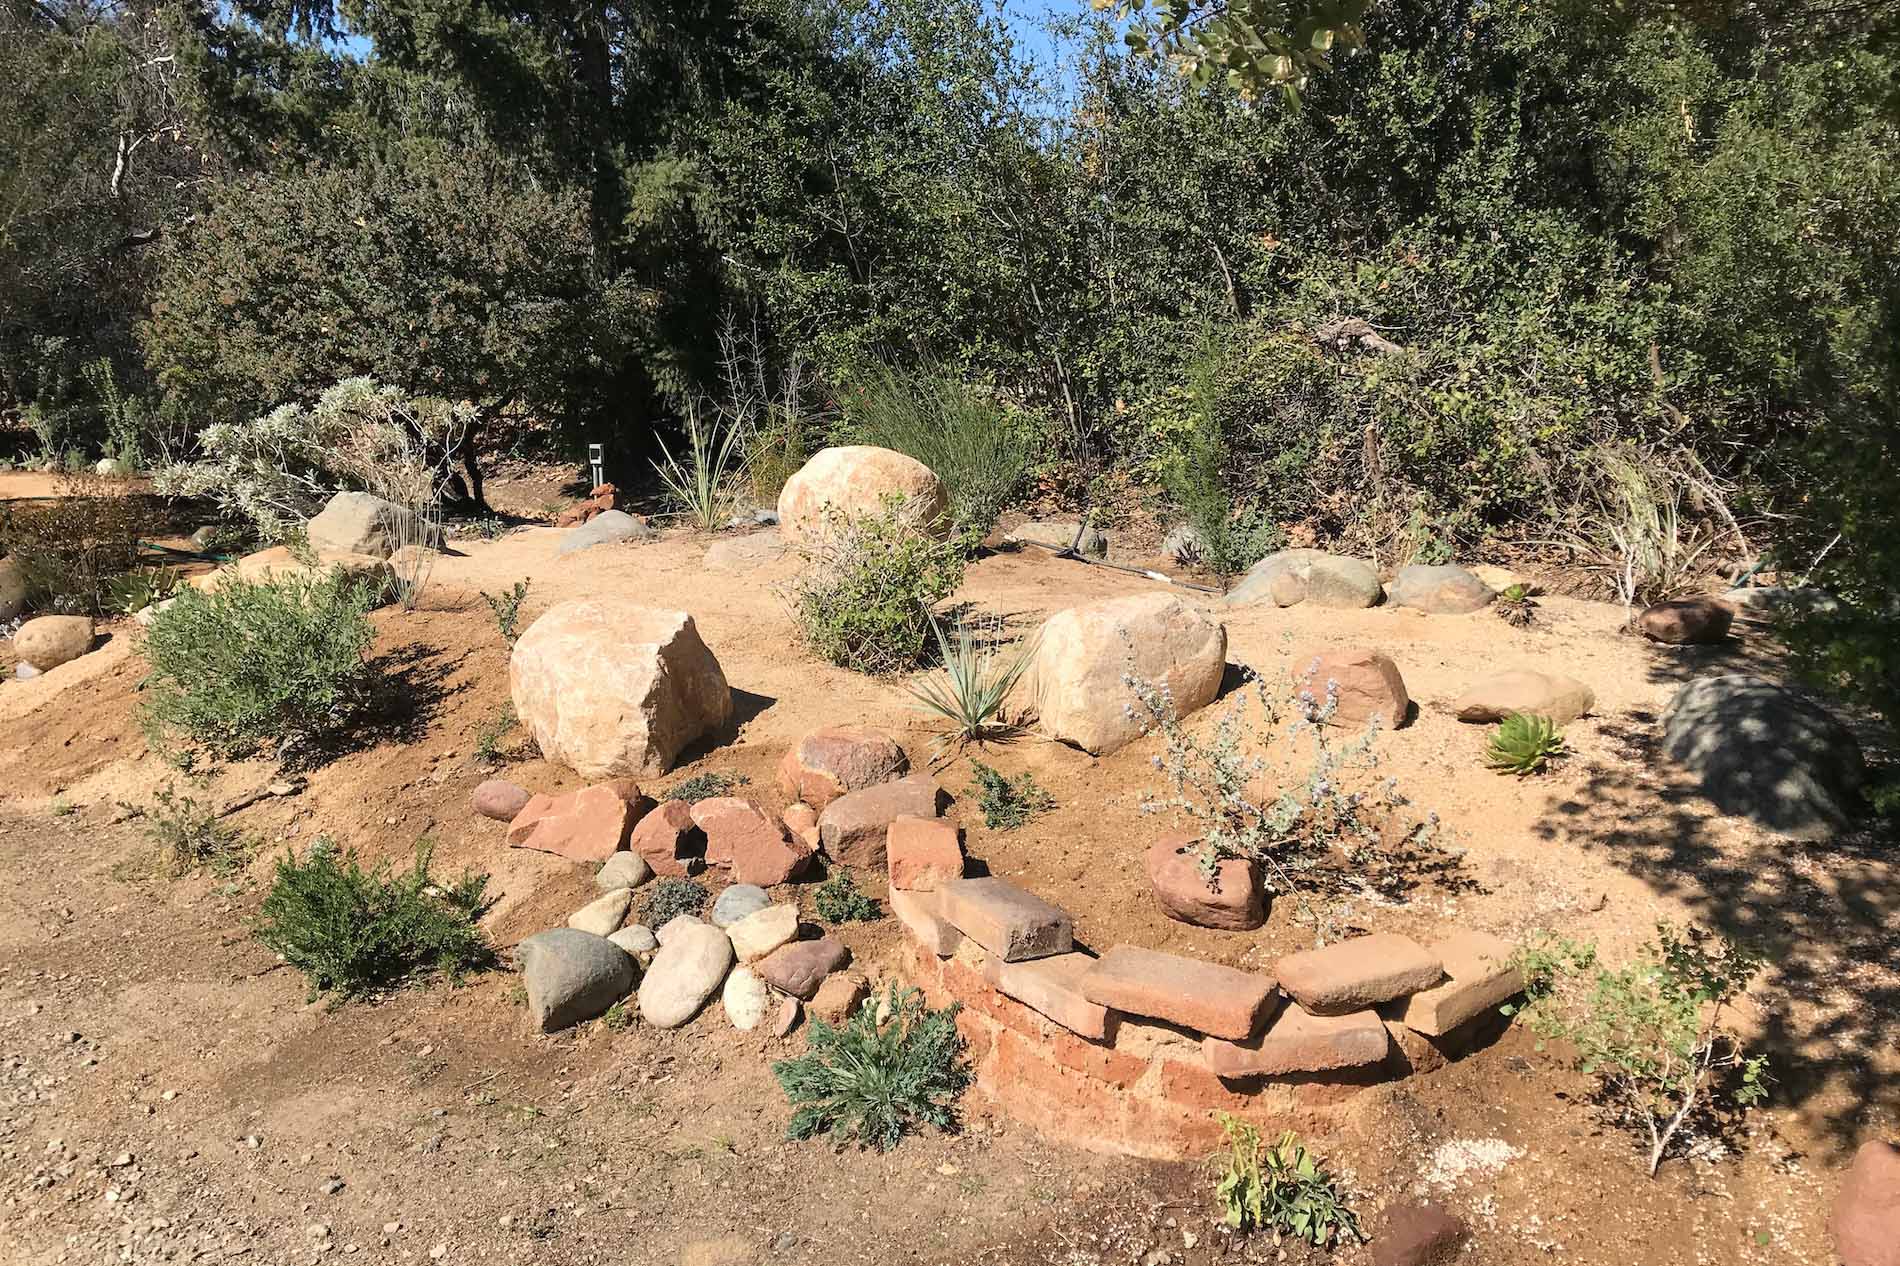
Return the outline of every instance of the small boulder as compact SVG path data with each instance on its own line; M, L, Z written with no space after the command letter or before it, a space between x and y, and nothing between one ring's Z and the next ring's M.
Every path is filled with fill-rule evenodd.
M1059 612L1042 625L1035 660L1024 680L1027 696L1033 699L1042 727L1050 736L1098 756L1113 752L1142 736L1148 720L1127 678L1131 676L1169 694L1177 715L1185 717L1215 699L1225 671L1226 629L1170 593L1150 592L1103 600Z
M770 906L752 913L733 923L726 930L740 961L749 963L762 958L797 938L800 922L797 907L789 904Z
M1489 605L1497 595L1486 583L1464 568L1453 564L1434 565L1412 564L1401 569L1387 588L1388 601L1395 606L1409 607L1435 614L1464 614L1480 610Z
M1433 1204L1406 1201L1392 1205L1386 1210L1382 1229L1372 1241L1372 1266L1447 1266L1457 1259L1461 1247L1469 1234L1465 1224L1454 1215Z
M557 797L534 795L510 825L508 839L511 846L551 853L574 861L605 862L626 844L631 818L631 807L609 787L596 785Z
M708 926L705 921L692 914L679 914L668 920L658 928L655 934L657 943L662 946L666 945L680 929L696 926Z
M1255 605L1268 601L1283 608L1305 602L1334 609L1354 609L1375 606L1384 594L1375 569L1363 560L1312 549L1298 548L1279 551L1262 558L1229 593L1224 601L1231 606Z
M849 1020L869 994L869 985L864 977L854 972L841 972L826 977L811 1000L808 1008L812 1016L834 1027L842 1026Z
M557 557L605 543L652 538L657 534L644 519L616 509L608 509L567 530L556 550Z
M404 540L414 541L418 537L409 510L367 492L346 491L335 494L321 511L306 523L306 534L310 547L319 554L353 554L387 560Z
M652 930L643 924L635 924L620 929L609 935L607 939L627 953L642 961L658 949L658 940Z
M1356 725L1368 723L1376 717L1384 728L1399 728L1407 723L1411 700L1396 664L1383 653L1363 649L1306 652L1295 657L1293 664L1296 697L1303 708L1317 716L1332 702L1329 722L1336 725Z
M821 833L819 827L819 813L810 805L799 801L787 807L782 816L784 823L795 839L802 841L812 851L817 851L821 844Z
M1860 1146L1834 1200L1829 1223L1836 1253L1845 1266L1900 1266L1900 1150L1885 1141L1873 1140Z
M1744 817L1772 831L1799 838L1823 840L1845 826L1856 805L1865 774L1863 755L1853 733L1827 710L1803 694L1757 677L1739 674L1699 679L1680 689L1663 715L1663 753L1698 777L1702 793L1724 813Z
M659 949L648 968L639 991L639 1008L643 1020L659 1028L676 1028L690 1020L721 985L733 961L733 947L725 932L696 920L676 919L668 924Z
M889 826L900 817L937 818L949 804L949 796L929 775L919 774L847 794L828 805L819 818L820 839L827 854L842 865L863 869L881 869L885 864Z
M908 771L908 757L892 737L881 731L866 728L828 727L805 735L782 759L778 773L778 786L787 796L821 811L840 796L897 779Z
M754 969L764 981L781 992L806 1000L813 998L825 977L844 966L850 958L849 948L833 937L827 935L813 940L790 942L755 962Z
M683 877L695 872L703 864L704 836L692 819L691 804L673 799L659 805L640 820L629 837L628 848L642 857L656 875L664 877Z
M477 785L471 794L471 807L478 815L504 822L512 822L532 799L532 793L512 782L500 779L488 779Z
M603 891L611 891L617 888L638 888L653 878L653 871L643 856L631 850L617 852L607 860L597 873L594 881L597 888Z
M734 968L726 978L722 992L722 1006L729 1021L736 1030L749 1031L759 1026L764 1020L771 1005L771 995L765 984L749 967L739 966Z
M632 896L631 888L619 888L605 893L572 914L568 920L568 927L606 938L620 929L630 905Z
M1108 549L1108 537L1094 526L1085 526L1074 521L1030 521L1020 525L1007 533L1006 540L1012 543L1032 543L1066 551L1072 549L1083 557L1106 558Z
M690 614L645 606L625 598L589 598L558 603L535 620L517 641L510 658L510 687L516 712L548 760L565 764L591 780L666 771L686 744L726 726L732 715L732 695L718 661L702 640Z
M1497 722L1514 713L1544 716L1560 727L1591 711L1595 704L1594 692L1586 685L1571 677L1528 670L1512 670L1488 676L1470 686L1452 704L1453 713L1459 721L1484 723Z
M812 852L802 841L794 841L777 815L752 799L739 797L710 797L691 806L692 819L705 835L705 857L707 864L730 868L734 880L743 884L768 886L786 882L804 869Z
M886 497L902 498L918 523L938 536L947 536L949 528L948 499L942 480L926 466L910 456L874 446L841 446L822 449L786 482L776 504L781 534L790 544L809 545L824 537L834 516L849 520L882 513Z
M1702 597L1660 603L1645 609L1637 619L1637 627L1648 639L1669 644L1703 644L1718 643L1726 639L1732 626L1734 610L1718 599Z
M893 821L887 833L887 857L890 887L897 890L920 891L935 890L940 884L963 877L964 862L957 825L941 818L900 817Z
M715 901L710 919L715 926L726 929L752 914L764 909L771 904L771 898L764 888L752 884L736 883L723 890Z
M1264 925L1268 906L1258 863L1246 858L1229 858L1218 861L1211 879L1203 870L1198 850L1199 836L1179 832L1157 841L1147 852L1144 863L1155 899L1168 917L1191 925L1228 930L1251 930Z
M531 1021L543 1032L552 1032L599 1015L626 996L633 988L637 970L631 957L603 937L570 928L559 928L532 935L517 945L516 954L522 970Z
M26 621L13 636L13 647L16 657L43 673L90 652L94 638L94 627L90 617L73 615L47 615Z

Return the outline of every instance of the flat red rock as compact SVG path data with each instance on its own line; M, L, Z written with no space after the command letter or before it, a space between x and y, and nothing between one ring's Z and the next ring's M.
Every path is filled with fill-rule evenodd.
M1078 977L1078 989L1091 1001L1112 1009L1163 1020L1209 1035L1239 1041L1252 1036L1271 1013L1277 999L1273 977L1139 947L1116 946Z
M1221 1077L1235 1078L1256 1075L1286 1075L1362 1067L1383 1062L1389 1050L1389 1038L1381 1018L1371 1010L1336 1016L1313 1016L1296 1003L1286 1005L1262 1034L1243 1043L1210 1037L1203 1040L1203 1058L1211 1070Z
M511 824L508 837L512 845L562 856L576 861L605 862L627 842L632 808L610 786L591 786L556 798L534 797Z
M1284 956L1275 967L1280 986L1313 1015L1343 1015L1432 987L1445 977L1440 960L1408 937L1382 932Z
M984 977L995 989L1073 1032L1098 1041L1106 1038L1107 1008L1086 998L1077 986L1080 976L1093 966L1095 959L1085 954L1072 952L1034 960L1013 963L990 957L984 965Z

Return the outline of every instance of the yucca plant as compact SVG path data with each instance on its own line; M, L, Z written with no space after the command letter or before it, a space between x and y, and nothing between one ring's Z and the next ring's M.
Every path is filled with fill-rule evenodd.
M942 669L907 689L919 711L938 719L946 727L935 741L938 748L956 747L1004 734L1016 728L1000 719L1000 710L1033 661L1039 645L1038 636L1003 643L998 636L1001 622L957 620L954 635L948 635L933 613L928 617L941 659Z
M672 500L698 529L709 532L717 530L727 520L733 501L733 487L743 471L744 462L736 460L743 428L737 419L702 421L699 408L689 402L687 410L685 462L674 456L662 435L656 434L664 459L651 462Z
M1492 768L1521 777L1540 772L1555 758L1563 754L1565 747L1562 732L1549 717L1534 714L1514 713L1505 717L1491 738L1488 748L1488 763Z

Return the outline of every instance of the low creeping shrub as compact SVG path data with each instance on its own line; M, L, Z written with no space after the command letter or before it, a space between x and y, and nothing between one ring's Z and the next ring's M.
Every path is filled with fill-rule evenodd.
M882 917L883 911L876 901L861 892L849 871L840 868L816 889L814 903L819 917L825 922L835 925L849 922L874 921Z
M344 733L367 703L373 676L364 657L374 636L367 614L373 601L369 588L336 572L320 577L293 576L259 581L233 577L209 593L187 587L153 622L142 641L150 672L145 681L144 721L156 747L180 735L190 745L233 760L250 755L267 743L276 743L280 759L293 748Z
M975 781L971 790L976 795L987 827L996 830L1014 830L1024 825L1035 816L1052 808L1054 804L1052 797L1036 783L1032 772L1025 771L1013 779L982 763L971 761Z
M717 771L704 771L681 781L670 790L665 798L693 803L706 799L724 796L737 787L749 782L748 777Z
M1257 1128L1223 1112L1219 1118L1229 1146L1215 1189L1224 1224L1238 1231L1266 1229L1320 1246L1337 1245L1349 1234L1364 1244L1366 1239L1335 1180L1290 1130L1282 1134L1276 1145L1264 1147Z
M900 990L893 983L886 998L868 997L842 1028L812 1017L806 1053L794 1059L774 1062L773 1072L794 1110L787 1132L795 1140L833 1132L884 1152L896 1146L905 1135L926 1124L947 1132L956 1126L955 1102L972 1080L956 1024L957 1004L938 1011L926 1008L919 990Z
M1566 750L1562 732L1550 718L1535 714L1513 713L1504 718L1490 739L1487 749L1487 762L1493 769L1523 777L1543 771Z
M1693 926L1683 932L1659 922L1655 941L1641 948L1633 961L1614 969L1599 962L1597 946L1544 933L1521 948L1516 960L1526 982L1524 1004L1504 1010L1521 1014L1541 1041L1560 1039L1574 1049L1574 1067L1597 1078L1624 1122L1637 1125L1648 1140L1647 1172L1653 1178L1674 1140L1700 1114L1714 1115L1760 1102L1767 1094L1766 1058L1750 1054L1723 1022L1727 1006L1744 992L1766 962L1760 953Z
M656 933L670 921L682 915L696 916L707 906L708 892L703 885L693 880L679 877L665 877L657 880L648 892L641 909L641 922Z
M850 520L832 511L818 542L807 551L807 567L792 584L790 604L795 622L810 649L834 665L873 675L895 674L915 666L924 656L930 629L930 608L955 592L962 580L965 558L955 545L936 540L918 525L915 514L902 499L888 499L878 513Z
M147 806L126 805L122 806L143 816L145 834L157 846L162 864L174 876L186 874L202 866L224 875L240 866L245 852L244 841L238 832L223 823L214 807L200 801L168 780L153 796L153 803Z
M351 849L340 851L328 837L319 839L302 859L290 851L278 862L274 882L263 903L256 937L308 978L313 996L328 993L347 1000L440 974L453 980L493 965L494 953L476 922L485 911L486 876L467 871L453 885L438 885L428 874L431 846L419 841L411 870L393 875L386 862L364 871Z

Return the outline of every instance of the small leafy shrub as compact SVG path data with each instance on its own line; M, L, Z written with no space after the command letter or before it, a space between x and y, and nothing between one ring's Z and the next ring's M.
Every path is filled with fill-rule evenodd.
M878 513L851 520L833 512L820 539L807 553L807 567L793 583L790 600L794 619L810 648L830 663L872 675L888 675L914 667L924 655L930 630L930 608L955 592L962 580L965 558L955 545L936 540L917 526L915 515L901 499L891 499Z
M665 877L657 880L650 889L641 908L641 923L657 932L673 919L683 915L697 916L706 906L709 894L703 885L693 880L679 877Z
M1204 353L1190 368L1188 419L1181 436L1179 450L1163 469L1163 486L1194 533L1193 560L1224 581L1285 544L1284 533L1267 517L1257 512L1238 508L1225 469L1231 454L1213 404L1214 362Z
M895 1147L905 1135L926 1124L947 1132L956 1126L955 1102L971 1081L956 1023L957 1005L937 1011L925 1008L920 991L891 986L886 999L867 998L843 1027L836 1028L813 1016L805 1055L773 1064L773 1072L794 1109L787 1135L797 1140L833 1132L884 1152Z
M1514 627L1527 627L1534 622L1537 603L1532 599L1530 587L1521 583L1515 583L1500 591L1492 607L1500 618Z
M519 637L522 608L529 591L530 582L527 578L515 582L511 589L499 594L491 594L484 591L481 596L491 611L499 632L506 644L512 647Z
M240 834L223 823L215 809L168 782L154 794L150 806L123 806L143 815L145 835L157 846L162 861L172 875L182 875L203 866L219 873L229 873L242 861L244 847Z
M1223 1112L1220 1118L1229 1149L1215 1188L1224 1223L1238 1231L1266 1229L1320 1246L1339 1244L1348 1233L1363 1244L1365 1238L1336 1181L1289 1130L1272 1147L1264 1147L1257 1128Z
M1541 772L1566 751L1562 732L1549 717L1514 712L1500 722L1487 747L1487 762L1492 768L1522 777Z
M143 499L128 495L113 481L83 469L55 480L54 496L45 502L0 512L0 552L15 558L30 599L54 609L100 615L117 612L113 588L116 578L138 566L140 540L153 527L153 516Z
M1001 641L999 621L991 621L986 628L967 620L957 620L954 638L947 636L934 614L928 616L940 658L941 670L919 683L905 687L917 710L934 718L944 728L933 741L938 748L957 747L1008 732L1014 728L1001 720L1002 710L1013 690L1034 661L1040 640L1033 636L1013 642Z
M724 796L737 787L748 783L749 779L744 775L737 775L719 771L704 771L681 781L668 792L665 798L693 803L706 799Z
M351 850L339 851L333 841L323 837L300 859L291 851L278 861L274 882L263 903L256 937L308 978L313 994L329 993L348 1000L438 974L454 979L492 965L495 955L476 922L485 909L486 876L467 871L453 885L439 885L429 876L430 845L419 842L411 870L393 875L385 862L365 871Z
M883 912L878 903L860 890L850 872L841 868L818 887L814 895L815 907L820 919L833 925L861 921L874 921L882 917Z
M1014 830L1024 825L1035 816L1052 808L1054 804L1052 797L1036 783L1032 772L1026 771L1012 779L984 763L972 761L972 769L975 779L972 790L976 795L987 827L996 830Z
M501 747L501 741L517 727L518 720L512 705L503 705L496 714L478 728L475 737L477 759L485 764L494 765L502 762L505 754Z
M1740 1040L1723 1026L1724 1012L1764 967L1763 956L1728 939L1692 926L1683 933L1662 922L1654 943L1644 946L1633 961L1615 969L1599 962L1596 946L1544 933L1521 949L1516 960L1526 980L1525 1000L1519 1012L1542 1041L1560 1039L1573 1047L1575 1067L1598 1078L1624 1122L1638 1125L1649 1143L1647 1172L1653 1177L1677 1135L1698 1115L1758 1104L1767 1095L1766 1057L1749 1055Z
M160 745L176 735L221 757L241 758L272 742L280 753L342 733L363 710L372 682L365 656L374 636L367 614L372 602L368 588L334 571L325 577L297 576L261 581L233 578L208 593L187 587L151 624L142 645L149 666L144 713L149 732Z

